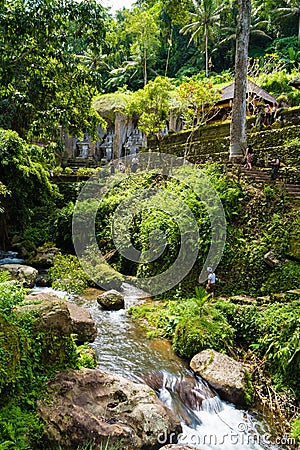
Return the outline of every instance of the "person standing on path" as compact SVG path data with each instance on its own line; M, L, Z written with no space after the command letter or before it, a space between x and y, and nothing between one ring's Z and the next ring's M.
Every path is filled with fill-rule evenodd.
M135 155L132 160L131 171L133 173L135 173L137 171L138 165L138 159L136 155Z
M115 167L114 162L112 159L109 164L110 169L110 173L112 176L115 172Z
M280 160L278 155L275 155L275 157L271 164L272 169L271 170L271 180L274 181L275 181L278 176L278 174L280 166Z
M250 143L246 150L245 155L245 164L244 168L250 170L252 169L252 165L253 157L254 153L253 148L251 144Z
M208 274L208 278L206 287L205 289L206 293L211 294L211 295L213 299L215 295L214 292L215 290L216 276L212 268L213 267L208 267L207 270Z

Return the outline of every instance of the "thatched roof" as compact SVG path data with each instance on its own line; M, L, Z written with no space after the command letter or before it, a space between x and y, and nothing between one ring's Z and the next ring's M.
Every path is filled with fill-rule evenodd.
M250 95L258 100L261 100L271 104L276 103L277 103L276 98L263 89L261 88L253 82L249 80L247 80L247 93L249 97ZM234 83L231 83L231 84L223 88L222 89L222 93L220 101L217 103L222 103L227 102L231 100L233 100L234 94Z

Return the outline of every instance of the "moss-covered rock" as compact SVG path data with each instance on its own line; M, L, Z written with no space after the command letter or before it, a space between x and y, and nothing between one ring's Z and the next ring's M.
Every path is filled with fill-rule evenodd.
M191 358L196 354L208 348L214 348L221 351L223 349L231 345L233 337L233 330L223 315L212 308L208 308L205 313L203 309L199 316L190 317L189 320L181 319L175 329L173 341L173 347L176 352L187 358Z
M19 328L11 323L7 320L0 314L0 393L4 387L10 384L16 383L21 371L21 363L20 365L22 355L20 341L20 332Z
M300 261L300 227L298 224L298 227L294 230L292 232L290 236L289 247L288 252L288 256L289 256L299 261Z

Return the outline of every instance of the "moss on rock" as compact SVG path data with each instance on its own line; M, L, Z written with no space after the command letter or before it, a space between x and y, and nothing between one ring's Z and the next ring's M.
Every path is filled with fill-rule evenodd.
M20 374L21 370L21 366L20 361L21 361L20 332L19 328L11 323L7 320L1 314L0 319L0 387L0 391L7 385L16 382Z

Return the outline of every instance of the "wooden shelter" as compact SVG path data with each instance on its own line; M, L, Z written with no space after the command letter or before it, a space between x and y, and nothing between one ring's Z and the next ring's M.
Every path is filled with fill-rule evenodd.
M273 106L274 104L277 106L276 98L250 80L247 80L247 113L250 115L256 113L257 107L260 104ZM221 89L222 92L220 101L215 106L220 109L218 115L214 117L214 120L224 120L230 118L232 106L234 95L234 82Z

